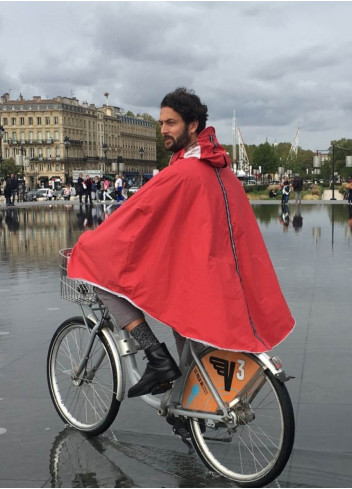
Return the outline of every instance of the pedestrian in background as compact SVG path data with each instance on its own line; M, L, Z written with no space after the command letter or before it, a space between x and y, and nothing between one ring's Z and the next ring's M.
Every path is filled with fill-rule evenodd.
M112 197L110 195L109 188L109 184L110 184L108 179L105 179L103 183L103 199L105 202L106 198L109 198L111 201L112 199Z
M294 177L293 182L293 189L295 193L295 204L300 204L301 202L301 195L303 188L303 180L297 173Z
M282 189L282 202L283 204L287 204L289 200L290 190L290 184L288 180L285 180L284 185Z
M15 204L15 197L18 187L18 181L14 174L15 173L11 173L9 178L7 179L4 191L5 196L6 200L6 205L9 206L14 206Z
M101 194L101 178L100 180L99 176L95 176L94 180L95 186L95 199L98 203L100 202Z
M79 197L79 203L82 204L82 200L84 192L84 185L83 187L84 181L83 175L84 174L80 173L78 178L77 181L77 193Z
M92 193L93 181L88 174L87 174L83 184L84 191L85 197L85 204L87 204L89 198L89 202L92 206Z
M123 185L121 176L120 175L116 175L115 185L116 197L116 201L118 202L126 200L122 194Z
M348 204L352 205L352 178L350 178L349 186L348 187L349 191L348 200Z

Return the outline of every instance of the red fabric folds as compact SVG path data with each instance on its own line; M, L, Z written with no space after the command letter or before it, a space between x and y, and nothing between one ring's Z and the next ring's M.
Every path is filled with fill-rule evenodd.
M86 231L77 242L70 259L68 272L70 277L84 280L128 299L148 314L176 330L182 335L223 349L258 352L270 350L287 336L294 326L294 321L283 296L253 212L241 184L230 169L228 156L217 140L213 128L209 127L199 135L200 157L185 155L184 150L174 155L168 168L164 169L130 198L94 231Z

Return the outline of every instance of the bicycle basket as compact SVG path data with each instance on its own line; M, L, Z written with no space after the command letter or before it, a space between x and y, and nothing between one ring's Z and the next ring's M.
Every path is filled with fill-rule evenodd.
M74 279L70 279L67 275L67 268L69 259L71 255L72 249L70 248L59 250L59 252L61 257L60 268L61 297L66 300L79 304L83 304L88 305L93 304L97 302L97 297L94 291L93 286L83 281Z

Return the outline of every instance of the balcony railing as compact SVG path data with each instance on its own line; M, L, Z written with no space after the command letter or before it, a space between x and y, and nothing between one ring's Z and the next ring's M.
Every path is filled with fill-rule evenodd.
M41 139L15 140L9 138L9 139L4 141L5 144L12 145L24 145L43 144L50 144L59 143L59 140L49 139Z

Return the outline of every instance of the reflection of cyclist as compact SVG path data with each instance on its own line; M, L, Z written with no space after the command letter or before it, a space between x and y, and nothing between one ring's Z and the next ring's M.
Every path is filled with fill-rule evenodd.
M294 322L284 299L253 212L241 184L231 170L229 157L216 138L214 127L206 128L207 108L195 94L184 89L178 89L164 97L161 103L160 120L165 149L174 153L168 167L155 176L95 231L83 233L73 251L68 266L69 277L85 280L99 287L98 296L116 318L120 327L125 327L145 351L148 361L147 367L139 382L129 390L129 397L163 391L161 384L179 376L180 372L165 346L160 344L145 321L143 310L156 319L172 327L182 336L225 349L258 352L268 350L281 341L292 329Z

